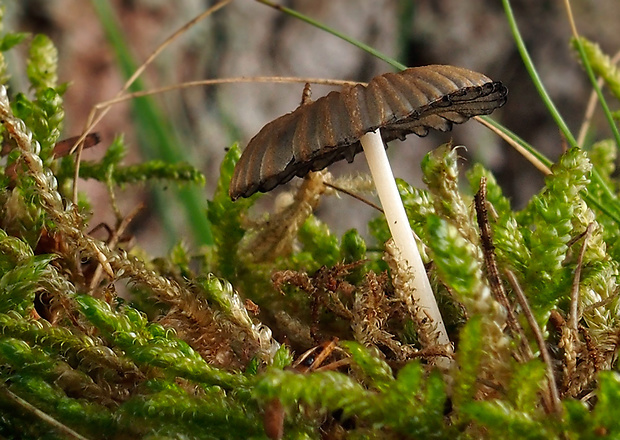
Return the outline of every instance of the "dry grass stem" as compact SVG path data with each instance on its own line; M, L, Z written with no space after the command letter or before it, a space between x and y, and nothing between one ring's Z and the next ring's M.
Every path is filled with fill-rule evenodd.
M551 171L549 167L543 163L535 156L528 151L515 141L509 137L504 133L485 121L485 120L477 116L472 119L474 119L495 133L500 137L518 152L536 168L540 171L545 175L550 175Z
M505 272L511 285L512 285L515 295L521 307L523 313L534 335L535 339L540 351L541 357L546 366L546 374L548 382L548 390L550 402L547 402L547 411L559 414L562 412L562 406L557 385L554 374L553 361L547 349L546 342L543 334L530 307L527 299L516 277L512 271L506 270Z

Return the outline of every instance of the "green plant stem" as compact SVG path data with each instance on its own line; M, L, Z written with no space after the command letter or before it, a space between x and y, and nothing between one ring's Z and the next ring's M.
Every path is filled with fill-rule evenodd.
M477 117L484 120L487 123L495 128L517 143L535 157L542 163L548 167L552 167L550 166L554 163L542 153L537 150L531 145L524 140L515 133L503 126L499 123L488 116L483 115Z
M576 140L549 96L540 78L526 47L517 25L509 0L502 0L508 22L516 44L526 69L528 72L535 87L548 110L568 143L572 147L578 147Z
M63 434L64 438L79 440L88 440L88 439L55 419L28 402L5 387L2 387L2 391L4 395L14 402L17 406L21 407L24 411L35 416L54 429Z
M508 22L518 49L527 70L540 96L564 137L571 147L579 147L575 138L549 96L541 80L529 54L519 30L510 4L510 0L502 0ZM604 181L596 168L592 169L592 181L596 184L600 186L606 196L610 199L614 213L613 217L617 222L620 217L620 209L617 203L617 197ZM596 88L598 88L594 75L589 64L583 63L587 65L586 69L592 76L591 80ZM597 203L599 207L603 203ZM592 200L589 196L585 198ZM583 46L580 51L583 51ZM585 59L585 52L583 56Z
M327 32L357 47L382 60L399 70L403 70L408 67L366 44L348 36L326 25L311 18L292 9L280 5L268 0L255 0L258 2L285 13L289 15Z

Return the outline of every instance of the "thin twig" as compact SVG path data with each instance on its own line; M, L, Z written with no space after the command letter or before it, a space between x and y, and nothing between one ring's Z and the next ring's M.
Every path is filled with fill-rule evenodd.
M126 82L116 96L119 97L125 92L142 73L151 62L167 47L176 39L194 25L203 19L230 3L233 0L222 0L185 24L175 32L156 48L153 52ZM73 188L73 202L77 204L79 173L82 145L85 138L107 113L111 107L104 108L96 118L95 115L98 109L94 106L90 113L85 127L82 134L72 148L72 152L77 149Z
M350 365L352 363L351 358L344 358L337 361L332 362L324 366L320 367L319 367L315 370L316 372L325 371L333 371L338 369L344 366Z
M546 341L533 313L526 297L516 277L513 272L507 269L505 273L509 281L513 288L516 297L522 309L524 315L529 324L539 348L541 357L546 366L546 373L548 381L548 386L553 408L548 408L557 414L561 413L562 408L557 385L554 374L552 359L546 346Z
M572 283L570 309L568 319L568 327L576 333L578 329L579 313L579 284L581 280L581 274L585 252L587 248L587 243L593 228L593 223L590 223L583 235L583 242L579 254Z
M78 440L88 440L88 439L67 426L63 424L25 400L6 388L2 386L2 390L5 395L23 409L29 413L34 415L60 432L65 437Z
M550 175L551 171L549 167L542 162L536 157L523 147L508 136L506 134L478 116L475 116L473 119L485 126L495 133L500 137L512 147L535 167L545 175Z
M350 196L360 201L377 210L382 213L384 212L382 208L371 201L364 198L363 197L348 190L328 182L324 182L322 183L326 186Z
M320 85L341 86L366 85L366 83L348 80L328 79L323 78L301 77L261 76L238 77L207 79L186 82L178 84L152 89L123 94L109 100L96 104L93 108L101 109L136 98L154 95L176 90L184 89L194 87L215 85L245 83L307 83Z

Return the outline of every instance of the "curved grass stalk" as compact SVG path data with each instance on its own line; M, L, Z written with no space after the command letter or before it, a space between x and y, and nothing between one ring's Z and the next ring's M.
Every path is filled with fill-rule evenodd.
M502 0L506 17L522 60L529 75L544 104L568 143L572 147L578 147L576 140L553 102L547 92L529 54L519 30L510 4L510 0Z
M275 83L298 84L305 84L307 83L314 84L340 86L350 86L358 84L367 84L362 82L344 80L317 78L293 77L269 76L256 76L254 77L237 77L206 79L186 82L169 86L123 94L109 100L101 102L94 107L98 109L102 109L123 102L140 97L155 95L171 91L200 86L246 83Z

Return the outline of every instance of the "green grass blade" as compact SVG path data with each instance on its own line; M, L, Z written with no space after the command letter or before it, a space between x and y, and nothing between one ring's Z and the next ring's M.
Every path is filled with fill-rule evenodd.
M527 70L534 85L544 103L560 130L571 147L578 146L575 138L549 96L540 78L526 47L517 25L509 0L502 0L506 16L516 44L526 69Z
M519 52L526 68L543 102L556 123L558 127L571 147L578 147L576 140L549 96L538 74L523 40L519 30L510 4L510 0L502 0L504 7L506 16ZM610 199L611 205L607 212L613 211L615 214L611 216L615 220L620 218L620 207L618 207L617 197L603 180L595 167L592 171L592 181L601 187L604 193ZM594 87L598 88L590 66L585 69L592 75ZM597 206L602 206L604 201L597 201ZM587 59L583 63L588 66ZM583 46L579 52L583 51ZM591 200L593 198L587 197ZM578 44L581 43L577 40Z
M368 45L360 41L346 35L328 26L294 10L277 4L267 0L255 0L266 5L298 19L327 32L357 47L382 60L399 70L403 70L408 67Z

